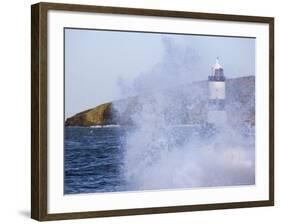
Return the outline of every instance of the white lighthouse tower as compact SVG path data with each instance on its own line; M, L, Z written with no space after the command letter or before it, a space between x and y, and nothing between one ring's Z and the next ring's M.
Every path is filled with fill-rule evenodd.
M209 91L209 105L208 118L208 122L217 126L221 126L225 124L226 120L225 101L225 78L223 68L219 63L219 60L217 56L216 61L216 62L212 67L211 75L209 77L208 75Z

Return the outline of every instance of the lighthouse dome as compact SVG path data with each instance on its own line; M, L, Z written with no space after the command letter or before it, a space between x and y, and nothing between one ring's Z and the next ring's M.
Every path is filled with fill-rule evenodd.
M216 62L212 67L212 76L217 76L215 77L221 76L221 77L225 76L223 74L223 69L222 65L219 64L219 59L217 56L216 61Z
M216 61L216 63L214 64L212 68L213 68L213 70L223 69L223 68L219 63L219 59L217 56Z

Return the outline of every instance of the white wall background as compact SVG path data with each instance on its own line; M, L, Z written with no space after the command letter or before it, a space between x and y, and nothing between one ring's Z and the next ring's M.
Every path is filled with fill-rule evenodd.
M29 0L15 0L13 1L2 1L0 11L0 100L1 104L0 109L0 204L0 223L36 223L29 218L30 214L30 40L30 5L37 2ZM150 8L172 10L196 11L220 13L253 15L260 16L275 16L275 22L275 100L275 115L275 134L276 188L276 206L272 207L224 210L170 214L137 216L76 220L72 220L52 223L95 223L99 224L116 223L193 223L197 224L202 223L280 223L281 215L280 174L281 166L279 149L281 145L281 124L278 116L281 112L281 105L278 99L281 93L278 83L281 83L280 76L280 64L276 63L280 60L281 19L279 1L269 0L264 1L250 0L172 0L168 1L160 0L109 0L105 1L99 0L75 0L55 1L61 2L132 7Z

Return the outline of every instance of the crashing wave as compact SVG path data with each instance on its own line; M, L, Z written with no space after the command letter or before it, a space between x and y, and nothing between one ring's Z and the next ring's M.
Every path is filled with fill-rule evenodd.
M121 126L119 125L92 125L94 126L90 126L90 128L117 128Z

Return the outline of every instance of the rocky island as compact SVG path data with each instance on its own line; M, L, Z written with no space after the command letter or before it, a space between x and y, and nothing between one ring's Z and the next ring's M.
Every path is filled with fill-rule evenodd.
M190 124L206 122L206 118L208 102L208 81L201 81L179 86L177 89L173 88L165 90L161 90L166 97L174 97L170 104L165 108L166 118L168 123L186 124ZM128 125L132 124L132 117L134 113L142 107L142 99L146 96L141 95L102 104L95 107L79 113L65 120L65 126L82 126L105 125ZM231 79L226 79L226 110L231 122L235 124L246 122L251 125L255 124L255 76L247 76ZM180 110L182 114L179 120L174 119L173 114L178 114ZM123 110L119 110L120 106Z

